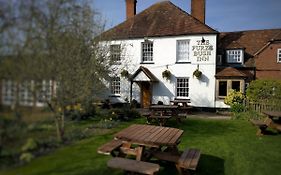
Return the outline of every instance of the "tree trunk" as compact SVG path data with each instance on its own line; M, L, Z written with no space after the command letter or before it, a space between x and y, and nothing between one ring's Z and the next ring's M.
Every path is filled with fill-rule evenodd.
M62 143L65 141L64 134L64 114L60 114L62 115L55 117L56 128L57 136L58 141Z

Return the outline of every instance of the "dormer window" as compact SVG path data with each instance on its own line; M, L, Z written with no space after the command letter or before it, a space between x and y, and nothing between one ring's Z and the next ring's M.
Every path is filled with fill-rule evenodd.
M244 51L241 49L236 49L234 50L227 50L227 62L230 63L240 63L242 64L244 60Z
M281 48L279 49L277 49L277 63L281 63Z
M149 63L153 62L153 42L147 41L143 42L142 43L142 62L144 63L151 62Z

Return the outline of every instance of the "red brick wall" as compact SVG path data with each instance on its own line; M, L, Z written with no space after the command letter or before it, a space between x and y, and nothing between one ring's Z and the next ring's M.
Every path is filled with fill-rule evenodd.
M191 15L203 23L205 23L205 0L191 0Z
M256 62L256 75L257 79L276 79L281 80L281 63L277 63L277 50L278 48L281 49L281 43L274 43L270 45L257 56L255 60Z
M131 18L131 17L135 16L136 12L136 6L137 0L126 0L126 15L127 19Z

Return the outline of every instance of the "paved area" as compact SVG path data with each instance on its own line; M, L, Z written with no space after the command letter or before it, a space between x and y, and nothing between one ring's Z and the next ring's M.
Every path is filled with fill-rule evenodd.
M187 118L201 118L216 119L231 119L231 116L227 114L218 114L214 112L192 112L191 114L187 115Z

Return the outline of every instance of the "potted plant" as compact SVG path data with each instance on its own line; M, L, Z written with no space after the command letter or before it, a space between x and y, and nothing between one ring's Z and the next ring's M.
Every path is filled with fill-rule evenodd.
M193 72L193 76L194 76L198 79L200 79L202 75L202 73L199 69L199 65L196 70Z
M170 79L172 74L171 73L169 70L166 70L162 72L162 77L166 79L167 80L169 80Z
M123 77L128 78L129 76L129 72L127 70L123 69L121 73L121 77Z

